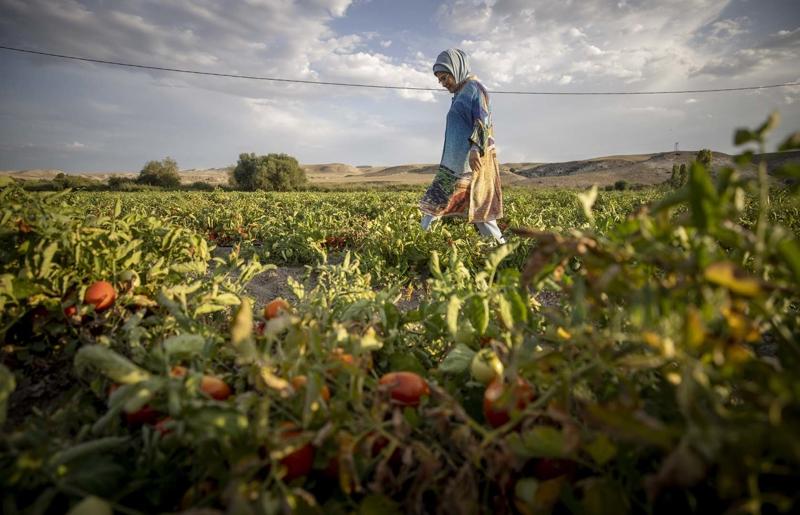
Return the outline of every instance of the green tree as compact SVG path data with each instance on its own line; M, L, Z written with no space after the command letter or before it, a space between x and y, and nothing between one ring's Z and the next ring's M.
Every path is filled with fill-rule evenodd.
M677 187L679 184L679 177L680 169L678 164L676 163L677 164L673 164L671 174L669 181L669 184L673 187Z
M706 169L710 171L710 169L712 162L712 154L711 150L707 149L701 149L698 153L696 157L696 161L704 165Z
M257 156L253 153L244 153L239 156L237 164L230 176L230 181L232 186L248 191L263 190L286 191L299 189L306 184L306 176L295 158L286 154L272 154Z
M166 157L163 161L151 161L147 162L141 171L136 181L137 183L170 188L177 188L180 184L180 177L178 173L178 166L176 161L170 157Z
M678 187L682 187L683 186L687 183L688 177L688 171L687 167L685 163L684 163L680 165L678 181Z

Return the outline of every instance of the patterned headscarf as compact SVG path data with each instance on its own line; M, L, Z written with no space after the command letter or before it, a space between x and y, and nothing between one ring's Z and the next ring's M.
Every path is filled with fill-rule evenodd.
M433 72L445 72L449 73L454 77L457 84L461 83L469 77L471 72L469 57L463 50L451 48L440 53L433 67Z

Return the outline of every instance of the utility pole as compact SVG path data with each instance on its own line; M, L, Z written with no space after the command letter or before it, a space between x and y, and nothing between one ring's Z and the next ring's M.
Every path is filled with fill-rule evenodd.
M675 142L675 150L674 150L676 154L677 154L679 150L678 151L679 146L679 142Z

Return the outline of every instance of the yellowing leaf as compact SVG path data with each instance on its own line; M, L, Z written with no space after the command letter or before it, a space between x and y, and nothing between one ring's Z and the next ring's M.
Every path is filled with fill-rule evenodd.
M748 297L758 296L761 292L760 282L752 277L743 277L741 273L737 274L738 270L732 262L726 261L714 263L708 266L704 273L705 279L710 282L724 287L736 294Z

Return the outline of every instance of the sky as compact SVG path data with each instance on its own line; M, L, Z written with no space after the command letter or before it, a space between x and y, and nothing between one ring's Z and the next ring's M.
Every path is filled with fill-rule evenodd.
M438 54L446 48L461 48L471 56L472 70L490 91L500 162L557 162L612 155L645 153L706 148L734 154L733 133L737 127L756 127L777 109L783 124L767 142L772 151L787 134L800 129L800 86L740 92L622 96L491 95L491 91L589 92L594 91L649 91L723 88L800 82L800 2L796 0L273 0L0 0L0 45L103 60L220 73L307 80L437 88L441 91L381 90L210 77L102 65L0 50L0 170L52 168L68 171L139 171L147 161L172 156L182 169L223 167L235 164L240 153L288 153L304 164L337 162L372 166L439 162L451 95L439 87L431 68Z

